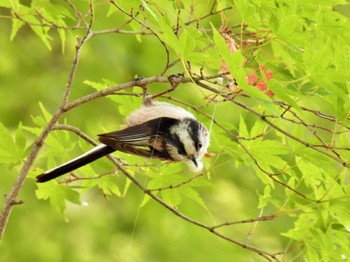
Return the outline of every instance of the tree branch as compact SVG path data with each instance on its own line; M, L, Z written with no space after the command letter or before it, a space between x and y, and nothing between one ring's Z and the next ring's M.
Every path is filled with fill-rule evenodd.
M66 86L59 109L53 116L37 139L36 139L28 156L9 194L5 198L4 205L0 214L0 239L2 239L6 228L7 223L13 207L18 202L17 197L24 184L25 179L45 140L48 135L65 111L64 109L67 102L69 98L70 91L72 87L73 81L78 64L81 49L87 38L90 32L91 27L92 23L92 16L91 21L87 30L86 34L76 47L76 50ZM92 4L90 0L90 8L91 16L93 15Z

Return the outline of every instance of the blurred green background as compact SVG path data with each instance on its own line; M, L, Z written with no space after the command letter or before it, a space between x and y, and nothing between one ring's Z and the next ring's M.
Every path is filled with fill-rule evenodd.
M82 206L68 204L64 218L57 213L47 201L38 200L35 195L36 185L33 179L28 179L19 197L25 203L14 208L7 227L4 238L0 243L0 261L148 261L152 262L165 261L263 261L258 255L219 238L178 218L153 200L140 209L143 193L132 185L124 198L112 196L106 198L99 189L90 190L84 194ZM58 33L53 33L52 51L48 50L43 43L28 26L22 27L14 40L10 42L11 22L4 9L4 15L0 21L0 96L2 100L0 104L0 117L2 124L14 132L20 122L27 126L33 126L32 116L40 115L39 101L52 113L56 111L66 84L74 53L75 38L70 35L63 53ZM158 74L164 65L165 53L161 48L153 48L159 44L155 37L117 34L108 34L93 38L84 46L72 90L71 99L75 99L95 91L83 83L84 80L99 82L106 79L119 83L128 82L139 76L152 76ZM181 211L189 216L212 224L258 217L258 195L264 188L257 177L235 167L228 157L223 155L216 164L215 174L210 177L212 185L200 189L201 195L207 204L213 216L190 200L181 203ZM71 111L65 117L68 123L78 128L92 137L107 130L114 130L124 121L118 109L108 98L100 98ZM293 222L290 218L281 216L278 221L270 221L259 223L249 244L253 244L271 251L280 251L288 245L287 239L280 236L280 232L286 232ZM0 165L0 193L5 194L10 191L21 166ZM190 92L184 85L173 93L174 98L194 104L201 99L199 90L193 87ZM243 241L254 224L248 223L227 228L222 231L236 239ZM227 114L227 105L221 104L217 109L216 120L237 124L239 115ZM115 15L95 23L95 29L108 28L110 24L114 24L119 17ZM169 87L162 85L152 85L150 90L156 92ZM97 10L102 13L107 13L108 3L103 2ZM127 104L130 109L140 106L141 99L135 99L133 104ZM172 73L182 73L183 69L179 63ZM43 168L40 157L34 166ZM28 133L28 145L35 138ZM214 146L219 142L213 136ZM0 207L4 198L0 197ZM207 113L213 113L210 107Z
M84 194L84 204L80 206L69 204L64 218L52 209L48 201L39 201L35 196L36 185L33 179L28 179L19 197L24 200L24 204L14 208L3 239L0 244L0 261L185 261L229 261L233 259L247 261L250 253L178 218L155 202L151 201L144 207L139 208L143 193L132 185L124 198L113 197L105 198L99 189L91 190ZM71 36L63 54L57 33L53 33L52 50L50 52L28 26L24 26L12 42L8 39L11 33L11 21L7 19L0 19L1 38L0 87L0 119L3 124L15 132L19 122L27 126L32 126L31 116L40 115L39 101L52 113L56 110L66 84L74 52L74 40ZM84 47L72 91L72 100L94 91L82 82L88 80L97 82L107 79L120 83L130 81L138 76L154 76L163 66L165 55L164 50L153 47L158 41L148 36L142 37L140 43L134 35L110 34L91 39ZM212 178L215 186L204 189L202 196L212 207L217 207L212 211L229 220L237 220L258 216L254 182L256 178L241 174L237 177L231 176L233 181L227 181L227 177L220 178L220 169L217 176ZM104 130L112 130L118 127L123 120L114 104L106 98L101 98L74 110L66 115L67 121L92 137ZM20 166L9 167L1 164L0 169L1 177L0 192L3 194L10 191L18 173ZM281 248L280 238L275 235L284 225L272 227L259 227L258 231L267 231L255 241L269 242L269 247ZM182 212L201 220L201 216L208 217L208 213L193 202L185 203L181 205ZM174 97L189 102L194 101L189 92L184 92L180 90L173 93ZM240 199L242 195L252 200L253 206L243 205ZM227 118L224 108L218 108L217 117ZM165 89L169 86L149 86L153 92ZM110 21L106 19L100 28L108 27ZM133 105L126 105L135 108L140 105L141 99ZM253 225L249 224L244 228L246 233ZM231 163L225 158L223 168ZM258 256L253 254L251 261L256 261ZM184 72L180 65L177 72ZM237 230L230 230L236 236ZM4 199L0 198L0 206Z

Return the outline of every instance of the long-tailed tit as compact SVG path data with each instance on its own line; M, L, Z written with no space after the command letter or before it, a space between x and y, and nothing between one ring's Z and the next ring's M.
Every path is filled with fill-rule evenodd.
M127 117L126 124L126 128L118 131L99 135L99 140L102 144L97 146L84 154L66 163L37 176L37 182L45 182L67 173L94 161L115 151L121 151L127 153L149 158L157 158L170 161L179 162L185 162L189 165L191 169L198 172L203 168L202 158L206 152L209 145L209 133L206 127L201 123L189 112L184 109L165 102L155 102L150 97L146 97L142 107L134 111Z

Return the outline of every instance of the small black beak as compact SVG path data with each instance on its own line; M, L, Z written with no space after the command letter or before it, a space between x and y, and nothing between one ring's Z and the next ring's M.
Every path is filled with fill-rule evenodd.
M191 160L195 165L197 168L198 166L198 164L195 158L193 156Z

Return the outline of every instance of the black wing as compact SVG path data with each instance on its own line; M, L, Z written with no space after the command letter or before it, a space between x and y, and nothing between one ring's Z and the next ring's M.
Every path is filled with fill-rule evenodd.
M128 127L122 130L98 135L99 137L99 141L117 150L132 154L138 155L146 157L156 157L166 159L170 159L169 155L164 148L164 134L167 133L169 128L179 120L176 119L163 117L148 121L139 125Z

